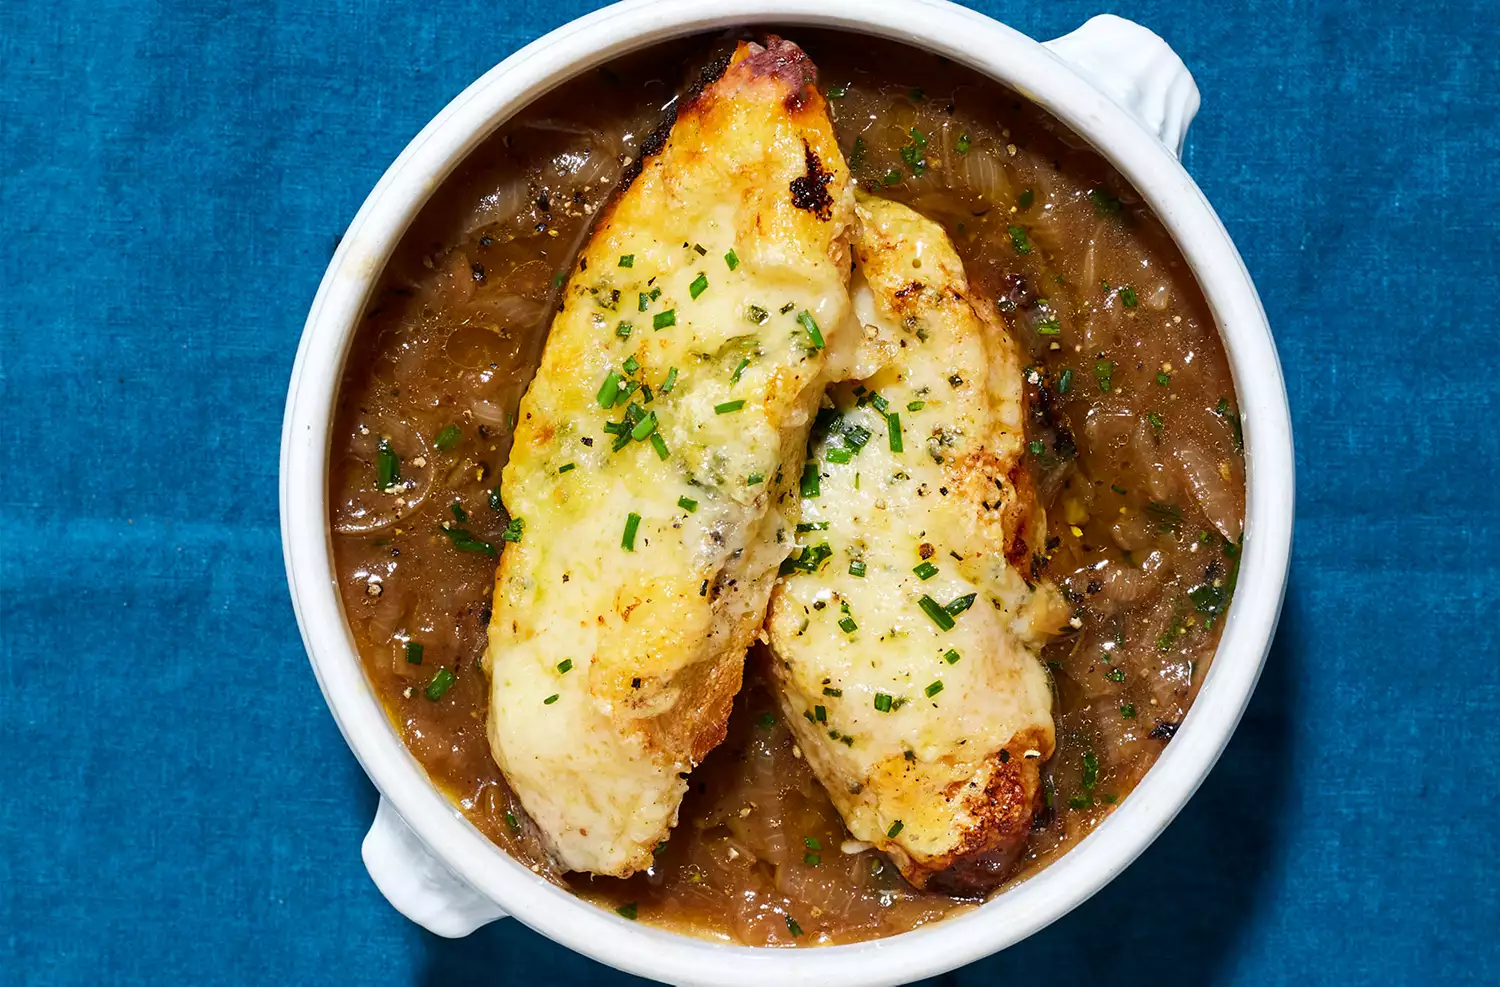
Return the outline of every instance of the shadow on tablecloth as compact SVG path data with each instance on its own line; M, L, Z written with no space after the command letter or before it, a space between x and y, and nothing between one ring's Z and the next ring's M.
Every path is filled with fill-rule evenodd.
M1246 715L1212 774L1170 827L1130 868L1088 902L1043 931L1003 953L925 983L947 987L1034 982L1081 983L1104 975L1112 984L1159 983L1165 970L1171 983L1211 984L1229 977L1243 927L1256 910L1265 881L1278 870L1281 828L1287 824L1287 800L1297 762L1292 746L1300 710L1302 610L1295 582L1290 587L1272 652ZM446 940L422 932L426 955L419 982L425 987L507 984L639 984L647 982L617 973L553 943L511 920L490 924L464 940Z

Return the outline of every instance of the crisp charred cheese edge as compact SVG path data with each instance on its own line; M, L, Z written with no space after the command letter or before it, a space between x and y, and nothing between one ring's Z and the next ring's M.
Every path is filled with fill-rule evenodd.
M602 217L568 284L535 379L521 404L515 442L501 482L505 505L523 525L521 541L505 546L498 573L486 664L493 682L488 730L496 761L563 866L621 876L645 866L676 820L687 772L721 738L746 651L759 624L798 509L784 463L799 464L810 420L824 386L823 348L848 319L846 228L853 212L848 177L820 96L787 67L806 58L792 46L775 63L757 67L757 49L742 45L725 77L683 107L667 143ZM794 200L798 181L816 183L823 209L806 209Z
M855 312L863 332L851 365L880 368L858 384L838 385L810 451L818 477L817 496L804 496L799 544L816 573L794 570L782 579L773 597L769 628L780 695L803 750L856 837L903 856L933 859L964 848L983 821L972 816L965 793L984 790L1008 745L1039 759L1050 756L1053 744L1050 682L1032 648L1064 620L1060 599L1049 585L1034 590L1006 557L1007 513L1020 495L1009 478L1022 453L1020 367L1009 375L990 375L991 359L1007 360L963 296L968 290L958 258L939 227L901 206L861 197L856 242ZM940 627L920 601L956 610L972 595L974 602Z

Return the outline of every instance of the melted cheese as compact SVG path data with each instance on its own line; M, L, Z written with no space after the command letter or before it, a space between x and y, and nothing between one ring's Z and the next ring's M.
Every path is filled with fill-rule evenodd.
M810 451L819 489L804 485L801 562L816 572L794 570L777 584L769 617L773 675L802 750L855 836L885 850L915 884L960 861L1017 844L1029 828L1039 765L1053 750L1050 682L1034 651L1067 617L1055 588L1030 586L1020 570L1045 538L1024 468L1022 375L1018 355L1001 325L982 322L966 298L968 288L959 259L941 228L902 205L860 197L854 245L859 265L853 299L859 327L845 336L838 364L867 376L829 391L836 410L825 411ZM956 612L936 620L923 610L922 598Z
M688 772L721 740L747 649L762 619L778 565L790 549L798 505L794 492L812 416L826 384L824 352L848 317L846 230L852 220L852 194L824 102L812 84L812 66L797 46L775 40L766 48L742 44L723 77L683 106L666 143L601 218L573 273L537 374L520 406L514 446L501 483L505 505L524 525L520 542L505 546L497 575L486 665L492 680L488 730L494 758L561 863L568 868L622 877L646 866L676 820ZM637 439L609 432L628 416L654 416ZM601 408L606 380L619 380L620 399Z

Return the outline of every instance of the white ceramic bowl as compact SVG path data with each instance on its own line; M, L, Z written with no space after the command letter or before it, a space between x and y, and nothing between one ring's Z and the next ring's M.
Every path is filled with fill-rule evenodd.
M1251 695L1273 635L1285 587L1293 518L1293 462L1289 415L1278 359L1255 289L1223 226L1178 159L1184 133L1199 104L1197 88L1179 58L1151 31L1112 16L1095 17L1071 35L1041 44L970 10L939 0L628 0L571 22L514 54L465 90L410 143L364 202L331 262L309 313L291 381L283 433L281 491L283 544L293 602L313 668L345 739L382 795L363 853L369 873L394 907L436 934L456 937L509 914L562 945L629 972L678 984L864 985L907 982L961 966L1029 936L1090 897L1139 855L1182 808L1222 752ZM1132 183L1173 235L1207 298L1227 348L1244 422L1248 490L1245 543L1238 585L1215 661L1182 727L1140 785L1097 829L1052 866L973 911L884 941L813 949L729 947L653 929L586 903L535 875L489 842L431 785L392 727L365 677L336 590L328 521L327 485L331 420L343 363L367 299L400 237L434 190L477 145L520 108L567 79L628 52L668 39L740 25L837 28L911 43L980 71L1030 97L1086 139Z

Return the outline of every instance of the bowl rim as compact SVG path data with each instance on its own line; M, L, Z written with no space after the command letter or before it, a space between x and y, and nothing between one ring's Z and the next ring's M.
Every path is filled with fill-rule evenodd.
M525 924L565 947L628 972L677 983L885 984L920 979L972 962L1029 936L1086 900L1132 862L1174 818L1217 760L1245 709L1270 647L1285 591L1292 536L1294 469L1289 410L1275 345L1254 285L1223 225L1175 156L1153 135L1041 43L979 13L943 0L626 0L576 19L531 43L484 74L443 109L404 149L360 207L326 271L308 315L290 382L283 429L280 495L283 548L294 609L314 673L343 736L371 780L432 853L462 879ZM327 519L331 424L344 362L371 290L400 238L429 197L467 155L513 114L556 85L623 54L678 37L743 25L829 28L895 40L947 56L1019 92L1071 127L1133 184L1177 243L1214 314L1230 364L1244 429L1247 490L1244 545L1238 587L1214 661L1178 733L1134 791L1097 828L1050 866L973 910L890 938L812 949L780 949L722 944L627 921L544 880L487 840L431 782L397 735L365 676L337 593Z

